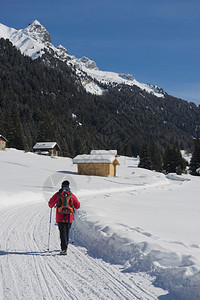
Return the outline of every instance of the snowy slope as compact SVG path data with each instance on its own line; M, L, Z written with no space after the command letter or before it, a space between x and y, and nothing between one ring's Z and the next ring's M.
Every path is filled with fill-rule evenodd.
M34 59L38 58L38 57L43 55L41 54L44 54L43 48L44 50L44 46L42 43L38 42L32 38L27 36L28 35L24 34L22 30L16 30L3 25L4 24L0 24L0 38L9 39L16 48L20 50L22 54L29 56Z
M70 158L57 158L43 157L30 153L10 149L0 152L0 166L1 170L0 191L0 225L1 245L0 252L1 268L0 287L1 299L138 299L164 299L165 289L169 291L168 299L200 299L200 254L199 231L200 220L199 199L199 179L188 175L180 176L174 175L166 176L162 174L137 168L137 158L119 157L120 165L117 170L118 177L112 178L77 175L75 166ZM46 204L50 196L57 190L64 179L68 179L71 183L72 190L78 197L81 203L81 209L76 213L75 228L75 245L70 244L68 256L63 258L58 255L59 247L58 227L52 223L51 230L50 253L46 252L47 246L49 219L49 209ZM56 213L53 209L53 221ZM13 285L9 284L12 279ZM152 280L157 287L153 285Z
M29 56L33 59L40 57L44 54L44 50L45 50L52 54L57 58L64 62L71 67L75 69L77 75L81 80L83 86L87 92L98 95L102 95L105 90L101 85L126 85L131 86L135 85L149 93L151 93L158 97L164 97L164 92L159 88L157 86L146 84L141 83L134 79L132 75L126 74L120 74L112 72L100 71L97 66L95 62L86 57L78 58L72 55L69 55L67 51L64 47L60 45L56 47L51 43L51 39L49 34L45 27L40 24L37 20L28 25L26 29L17 30L8 27L0 23L0 38L7 38L20 50L22 54Z

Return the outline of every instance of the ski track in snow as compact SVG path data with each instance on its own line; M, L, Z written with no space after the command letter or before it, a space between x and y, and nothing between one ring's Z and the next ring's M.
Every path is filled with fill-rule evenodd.
M26 299L36 300L41 299L45 300L56 299L60 300L73 299L111 299L115 300L120 299L142 299L146 300L157 299L155 289L148 282L146 285L142 284L139 277L133 274L125 274L120 271L120 266L108 264L100 259L94 258L87 254L87 249L79 245L76 240L76 245L69 244L68 255L63 257L59 255L60 247L58 228L52 223L51 228L50 252L47 252L48 229L49 223L49 210L46 204L40 203L1 210L0 223L1 249L0 254L1 275L0 300L21 300ZM53 222L54 222L55 213L53 210Z

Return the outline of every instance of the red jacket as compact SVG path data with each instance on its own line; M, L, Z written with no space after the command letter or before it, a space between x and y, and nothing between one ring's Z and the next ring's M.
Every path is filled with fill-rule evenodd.
M49 200L48 204L50 208L54 207L56 204L56 222L63 222L68 222L68 218L66 218L66 221L64 219L64 215L59 213L58 210L57 203L58 205L59 197L59 192L57 192L57 194L56 192L50 200ZM72 201L74 208L77 209L80 207L80 203L74 194L71 193ZM70 223L72 223L73 219L73 213L71 213L70 216Z

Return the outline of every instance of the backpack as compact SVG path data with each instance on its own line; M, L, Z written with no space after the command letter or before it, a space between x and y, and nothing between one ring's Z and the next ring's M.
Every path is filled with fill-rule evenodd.
M66 222L66 218L68 215L68 222L70 222L70 214L73 213L73 204L72 200L71 193L70 193L65 189L61 189L59 192L59 199L57 207L59 213L64 215L64 219Z

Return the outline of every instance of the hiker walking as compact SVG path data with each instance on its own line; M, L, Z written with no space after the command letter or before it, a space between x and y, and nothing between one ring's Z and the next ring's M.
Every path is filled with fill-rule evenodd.
M71 184L67 180L63 182L60 190L54 194L52 198L49 200L48 204L50 208L53 208L56 204L56 222L58 223L59 233L60 231L61 250L60 254L67 254L67 250L69 238L69 231L73 220L74 208L79 210L80 204L80 203L76 197L71 191L69 185Z

